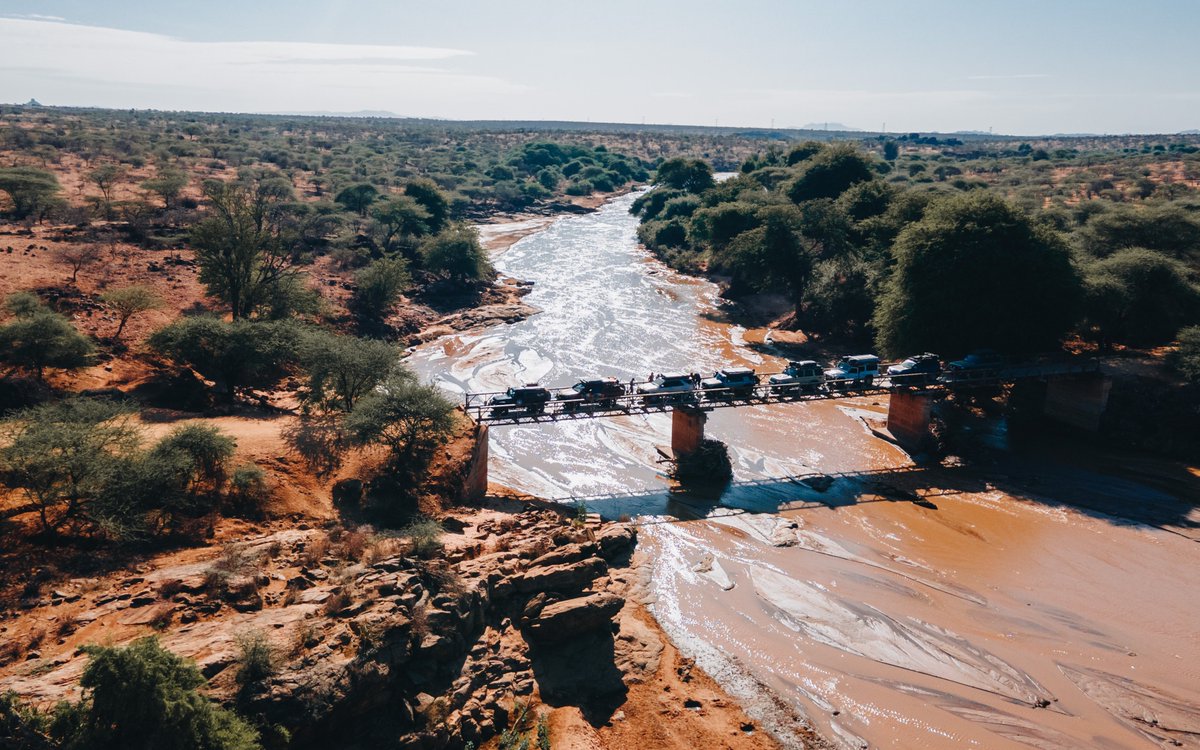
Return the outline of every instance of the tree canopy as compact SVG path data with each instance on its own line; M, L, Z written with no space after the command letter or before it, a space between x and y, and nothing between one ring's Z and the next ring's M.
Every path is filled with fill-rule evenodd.
M878 347L888 356L900 356L919 351L934 351L951 357L978 348L990 348L1005 352L1032 352L1054 348L1078 317L1081 284L1064 241L1001 198L983 193L971 193L942 200L929 208L922 220L901 231L893 249L895 266L875 317Z

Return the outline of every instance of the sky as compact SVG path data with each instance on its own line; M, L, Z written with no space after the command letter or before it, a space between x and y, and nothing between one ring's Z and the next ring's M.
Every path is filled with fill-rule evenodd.
M1200 0L966 0L607 0L587 3L574 0L200 0L0 0L0 102L144 109L255 112L322 112L387 111L403 116L461 119L558 120L796 128L826 122L888 132L992 131L1005 134L1100 133L1171 133L1200 127Z

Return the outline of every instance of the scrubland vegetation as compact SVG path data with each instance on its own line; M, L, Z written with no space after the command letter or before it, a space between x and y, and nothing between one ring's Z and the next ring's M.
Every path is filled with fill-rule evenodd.
M786 149L769 148L746 160L733 178L714 183L709 166L700 160L674 159L658 167L655 189L639 198L632 209L641 216L640 238L664 260L682 270L711 273L727 281L726 296L736 300L758 293L776 293L791 301L793 314L784 324L831 342L874 343L890 357L926 350L955 355L983 346L1017 354L1050 351L1067 339L1106 350L1122 345L1143 347L1168 344L1200 317L1200 154L1193 137L1160 140L1114 139L1044 144L970 144L915 137L854 145L805 142Z

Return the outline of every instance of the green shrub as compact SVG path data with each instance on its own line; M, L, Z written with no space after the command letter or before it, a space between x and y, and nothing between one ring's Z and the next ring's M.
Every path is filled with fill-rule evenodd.
M198 316L179 320L155 332L149 339L150 346L179 364L190 367L217 384L217 390L227 402L233 402L240 387L269 387L278 381L296 359L299 347L300 333L297 325L284 321L265 322L241 320L226 322L212 316Z
M493 276L494 271L486 252L479 244L478 235L474 229L464 225L457 225L424 241L420 247L425 270L462 282L471 282L487 280Z
M309 391L306 398L309 402L326 407L350 411L361 397L376 387L388 376L400 358L400 352L392 345L382 341L334 334L323 330L314 330L305 333L301 340L300 362L309 379Z
M443 546L440 538L444 531L439 522L427 517L419 516L402 529L400 533L408 540L410 553L415 557L422 559L430 559L441 553Z
M232 712L222 709L200 691L206 683L195 664L162 648L156 638L143 638L125 647L88 647L89 661L79 682L85 694L81 702L57 711L50 733L66 747L93 750L117 750L121 748L154 748L158 750L256 750L260 747L258 733L252 726Z
M237 682L244 689L259 685L276 672L275 658L269 642L263 632L255 630L241 632L235 637L238 648L238 663Z
M411 283L407 262L401 258L385 258L373 262L355 275L355 287L349 302L350 310L359 316L372 321L379 321L390 314L401 295Z
M228 496L233 506L248 509L259 509L270 497L270 491L265 472L259 467L252 464L242 464L235 469L229 477Z
M87 337L79 333L66 318L45 308L36 297L28 293L18 293L7 298L6 308L16 316L14 320L0 327L0 361L32 371L38 381L43 381L45 369L76 369L87 366L92 362L94 347Z

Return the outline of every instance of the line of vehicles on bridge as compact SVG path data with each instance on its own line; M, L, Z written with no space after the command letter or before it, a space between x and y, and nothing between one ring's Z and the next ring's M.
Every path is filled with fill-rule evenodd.
M613 376L580 380L572 387L555 391L535 384L515 387L489 398L482 407L490 417L538 416L546 412L548 405L567 413L589 410L614 409L623 404L650 407L750 399L754 397L797 397L804 394L841 392L875 387L876 380L881 380L880 388L919 387L940 383L950 384L995 379L1006 366L1006 359L995 351L981 350L944 365L938 355L927 353L912 356L881 371L879 357L872 354L845 356L826 369L813 360L790 361L782 372L769 375L765 380L749 367L726 367L705 378L696 373L660 373L643 382L631 381L626 385Z

